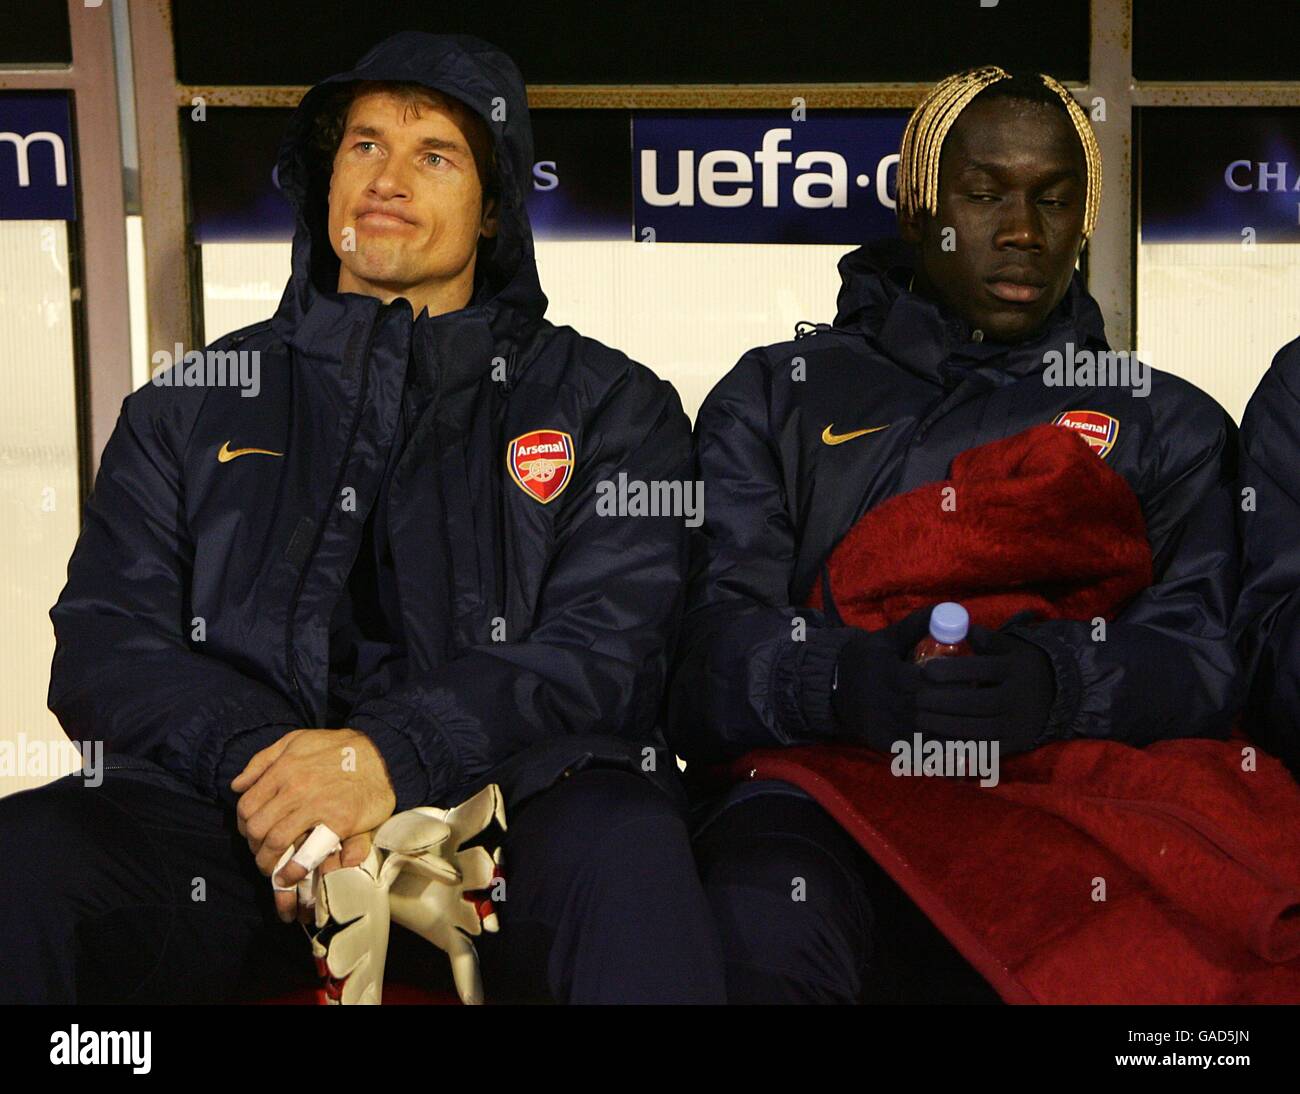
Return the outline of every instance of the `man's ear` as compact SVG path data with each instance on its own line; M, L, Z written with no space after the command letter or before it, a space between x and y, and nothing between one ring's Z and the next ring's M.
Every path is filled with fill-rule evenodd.
M489 198L484 200L481 222L480 235L485 238L495 238L498 232L499 222L499 207L496 198Z

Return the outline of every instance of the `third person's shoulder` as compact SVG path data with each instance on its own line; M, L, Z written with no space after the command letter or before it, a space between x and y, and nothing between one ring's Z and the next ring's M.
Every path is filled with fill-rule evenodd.
M1262 425L1283 418L1289 423L1295 419L1300 400L1300 337L1280 348L1249 401L1242 422L1243 434L1249 438Z
M1165 479L1178 475L1181 469L1215 459L1221 460L1226 471L1235 466L1237 426L1229 412L1211 395L1187 379L1152 367L1150 392L1147 400L1153 437L1162 457L1159 464L1166 469Z

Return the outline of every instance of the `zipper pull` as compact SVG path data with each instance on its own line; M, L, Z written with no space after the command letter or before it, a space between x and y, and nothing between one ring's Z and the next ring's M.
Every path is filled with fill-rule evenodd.
M807 336L814 335L821 332L833 330L833 325L828 323L818 323L810 321L798 321L795 326L795 340L799 340Z

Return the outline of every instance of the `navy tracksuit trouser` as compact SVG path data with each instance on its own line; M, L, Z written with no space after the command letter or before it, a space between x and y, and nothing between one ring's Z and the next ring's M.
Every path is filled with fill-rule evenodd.
M730 1003L997 1003L999 997L890 878L814 800L782 783L738 785L725 800L708 807L696 834L696 853L702 880L721 933Z
M317 983L304 928L277 920L269 879L261 874L229 808L201 796L181 780L146 761L110 755L101 785L92 788L77 775L0 799L0 1002L205 1002L262 998ZM497 906L502 931L477 938L488 1001L536 999L575 1003L634 1002L723 1002L724 987L719 938L691 856L686 822L665 795L636 773L588 768L565 778L507 815L505 900ZM386 979L451 990L447 958L414 934L393 930Z

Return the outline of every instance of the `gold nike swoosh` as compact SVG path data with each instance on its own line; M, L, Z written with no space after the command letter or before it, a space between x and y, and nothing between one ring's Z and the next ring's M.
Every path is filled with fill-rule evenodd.
M836 435L832 433L833 423L827 425L821 436L823 443L833 446L844 443L858 437L888 428L891 423L882 426L867 428Z
M227 440L221 447L217 454L218 461L224 463L247 454L262 454L279 457L284 453L259 448L249 447L231 450Z

